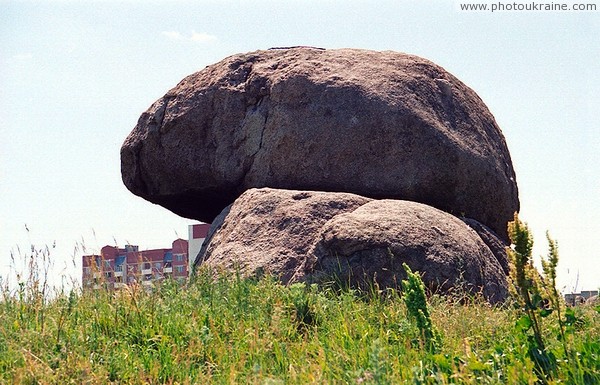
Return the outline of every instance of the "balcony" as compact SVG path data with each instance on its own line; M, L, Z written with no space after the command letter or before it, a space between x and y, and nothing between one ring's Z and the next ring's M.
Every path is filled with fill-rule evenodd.
M164 267L163 269L163 273L172 273L173 271L172 265L171 267Z
M141 272L142 275L151 275L152 273L152 269L150 268L146 269L142 269Z
M117 289L121 289L127 287L127 284L122 282L115 282L114 284L114 288Z
M115 277L123 277L123 271L115 271L114 274Z

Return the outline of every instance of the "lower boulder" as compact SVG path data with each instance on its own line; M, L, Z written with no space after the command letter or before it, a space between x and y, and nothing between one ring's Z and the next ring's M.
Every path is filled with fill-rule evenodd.
M475 231L489 248L496 258L503 270L505 275L509 276L510 270L508 257L506 249L509 245L498 237L490 228L473 219L464 217L460 219Z
M500 302L508 296L506 276L502 267L490 249L482 240L476 232L456 217L426 205L409 201L389 200L370 201L351 212L337 215L323 226L313 252L318 258L312 272L323 279L332 276L338 277L353 286L368 289L375 281L380 288L393 287L399 289L401 280L406 278L402 264L406 263L413 271L419 271L425 284L431 292L446 293L459 290L471 293L481 292L489 302Z
M267 273L278 276L284 283L307 280L308 265L313 266L315 258L313 252L317 236L325 224L337 215L351 211L372 200L349 193L335 193L309 192L263 188L246 190L232 205L225 208L213 223L203 247L196 259L195 265L206 265L218 271L239 272L244 276Z
M401 263L407 263L413 271L419 271L425 284L433 292L446 293L461 289L473 293L480 292L491 303L503 301L508 295L506 275L500 263L488 246L473 229L456 217L424 204L398 200L375 200L352 194L285 190L264 188L247 190L215 221L205 245L196 259L196 265L205 265L213 269L240 273L243 277L266 273L280 277L282 283L338 281L357 288L367 288L375 283L381 288L400 288L400 281L406 277Z

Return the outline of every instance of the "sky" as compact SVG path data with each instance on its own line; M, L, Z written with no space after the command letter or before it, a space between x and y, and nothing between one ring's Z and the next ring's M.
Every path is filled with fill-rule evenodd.
M534 232L536 257L547 255L546 230L559 244L558 289L567 292L600 288L600 128L597 116L600 104L600 12L568 12L562 11L465 12L455 0L395 0L391 1L343 0L235 1L231 0L165 1L0 1L0 278L13 282L33 249L48 256L52 281L79 279L81 255L97 252L105 245L138 244L142 249L169 247L174 238L187 238L187 225L198 222L179 217L130 193L121 182L119 149L142 112L183 78L232 54L279 46L307 45L328 48L356 48L399 51L422 56L444 67L477 92L494 115L506 139L517 176L521 206L520 216ZM600 8L600 1L585 1Z

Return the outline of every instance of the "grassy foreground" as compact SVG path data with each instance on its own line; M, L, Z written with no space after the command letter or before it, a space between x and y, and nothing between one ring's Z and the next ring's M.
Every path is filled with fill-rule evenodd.
M138 286L116 292L103 291L59 293L51 300L36 286L22 285L17 292L1 291L0 304L0 384L99 384L112 383L135 384L149 383L184 384L232 383L239 384L403 384L444 384L449 383L482 384L532 384L539 381L528 353L524 335L515 331L519 316L513 308L493 308L480 301L434 297L430 299L431 320L441 335L441 347L435 352L424 348L417 328L407 316L407 307L398 293L388 292L360 296L353 292L298 285L284 287L269 277L258 281L235 278L214 281L206 274L183 287L167 281L148 294ZM596 307L580 307L575 310L576 321L566 337L573 357L559 357L556 377L545 383L600 384L600 315ZM544 331L548 347L559 353L562 349L557 322L550 315Z

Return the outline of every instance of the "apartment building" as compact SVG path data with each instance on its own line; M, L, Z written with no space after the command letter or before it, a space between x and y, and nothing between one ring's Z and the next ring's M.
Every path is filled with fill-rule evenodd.
M172 278L183 282L188 276L188 240L178 239L173 241L171 248L146 250L140 251L138 246L132 245L127 245L123 248L112 246L103 246L100 255L86 255L82 257L82 282L84 288L96 288L106 287L110 289L118 289L135 282L148 286L159 280L166 278Z
M99 255L82 255L82 283L84 288L91 288L98 289L104 287L111 289L118 289L133 283L138 283L149 288L155 282L166 278L170 278L183 282L187 279L191 271L195 259L208 233L209 224L189 225L189 240L179 239L172 242L171 248L144 250L140 251L138 245L126 245L122 248L108 245L103 247Z
M188 239L188 266L192 268L197 257L204 242L208 235L210 224L203 223L201 224L190 225L188 229L189 234Z

